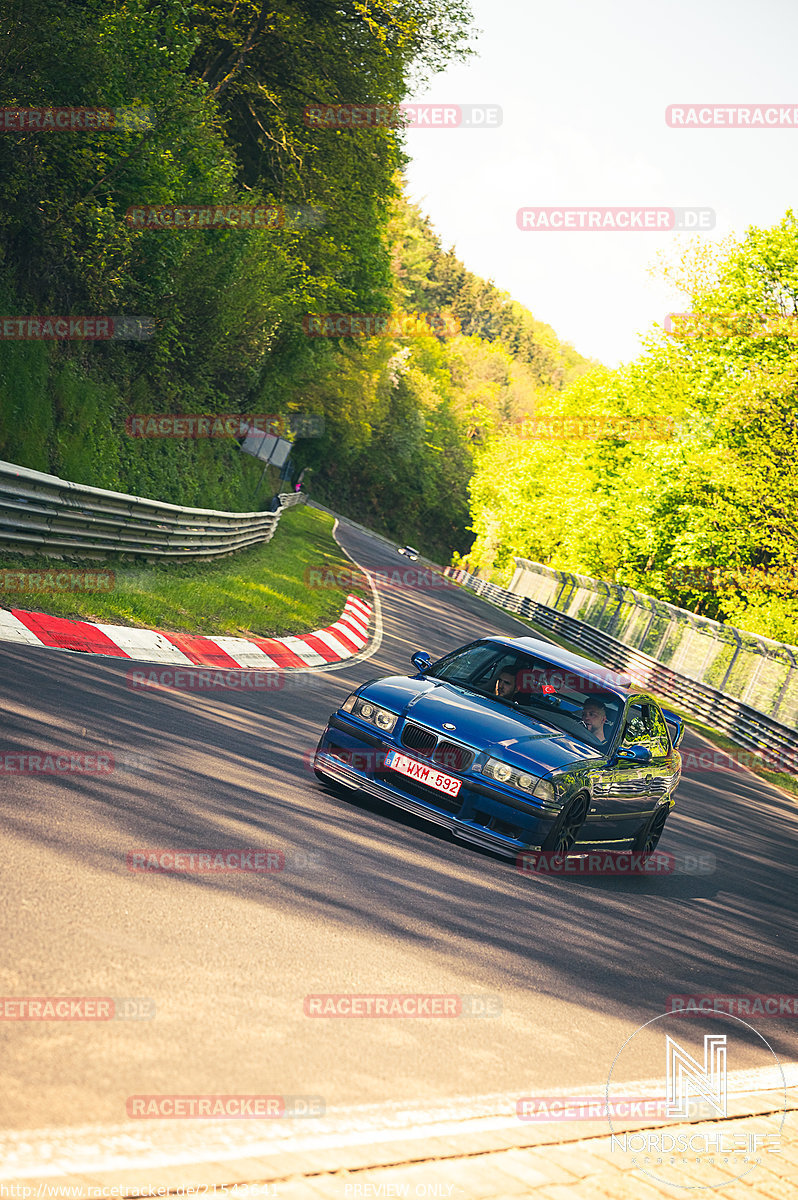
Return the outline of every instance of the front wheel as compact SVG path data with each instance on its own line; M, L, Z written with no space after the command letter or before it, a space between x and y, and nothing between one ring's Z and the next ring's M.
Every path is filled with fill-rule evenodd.
M566 855L570 852L587 817L589 808L589 796L583 794L574 798L560 815L554 827L545 840L542 846L542 850L560 855Z
M634 852L647 856L653 854L661 837L670 810L668 805L662 805L654 811L646 824L636 838L633 848Z

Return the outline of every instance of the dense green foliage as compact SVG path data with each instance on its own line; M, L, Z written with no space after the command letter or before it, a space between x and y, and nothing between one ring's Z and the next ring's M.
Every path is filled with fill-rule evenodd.
M260 465L240 454L236 441L133 440L124 434L125 416L148 413L318 413L326 421L326 437L296 443L293 468L311 467L311 490L328 504L416 541L436 556L468 546L468 481L474 435L498 405L531 407L532 389L561 387L584 361L495 288L469 274L401 197L402 132L391 128L324 129L305 121L306 105L402 102L419 79L465 53L470 14L466 0L286 0L277 3L123 0L5 0L0 7L0 54L6 106L139 106L153 117L138 130L7 133L0 138L0 308L7 314L127 314L153 317L156 335L149 341L0 342L0 456L79 481L182 503L247 509L253 503ZM478 338L334 339L306 337L301 318L313 312L376 313L411 307L431 310L448 305ZM138 230L125 223L126 209L147 204L272 204L321 214L321 224L288 221L282 228Z
M401 343L383 338L351 339L345 349L319 347L315 379L305 393L326 416L328 433L320 446L305 441L300 455L314 467L313 492L319 499L399 538L414 540L443 562L470 545L468 495L474 449L492 432L532 411L541 396L552 396L590 364L505 294L467 271L452 251L446 252L420 210L400 198L393 205L387 234L393 261L392 307L398 312L452 313L462 331L451 336L412 336Z
M589 363L505 293L469 272L402 193L402 131L385 127L323 128L305 120L305 106L355 102L387 106L409 97L419 78L468 53L468 0L224 0L196 4L183 0L1 0L0 57L6 106L138 107L153 119L134 128L66 133L5 132L0 139L0 309L4 315L131 314L154 319L151 341L0 341L0 457L68 478L185 504L240 509L267 502L278 481L273 471L258 495L259 463L241 454L236 440L131 439L124 418L143 413L314 413L324 418L324 436L298 440L291 459L320 501L444 559L456 550L485 571L506 579L514 554L630 584L697 611L788 641L796 641L798 586L796 582L798 223L790 212L775 230L754 230L716 255L699 254L677 275L692 311L709 316L747 315L754 325L652 334L645 355L615 372ZM317 222L289 220L282 227L142 230L125 223L128 207L162 204L258 204L317 213ZM302 325L307 313L447 312L459 320L460 332L401 337L309 337ZM553 438L524 419L612 419L612 427ZM651 423L630 435L620 419Z
M798 420L798 221L790 211L774 230L751 229L739 244L728 244L713 258L699 251L679 269L676 281L688 295L695 320L673 320L673 333L652 334L645 355L620 370L597 369L584 375L552 402L541 401L536 416L613 419L597 437L523 438L502 431L481 450L471 486L477 539L470 562L505 579L515 555L626 584L698 612L789 643L798 642ZM672 436L665 435L666 418L672 418Z

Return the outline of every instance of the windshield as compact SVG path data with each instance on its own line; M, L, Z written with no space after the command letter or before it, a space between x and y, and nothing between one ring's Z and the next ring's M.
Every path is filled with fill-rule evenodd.
M514 650L500 643L480 642L460 650L441 660L428 671L428 675L463 687L489 698L499 706L507 707L546 723L596 749L606 750L612 742L624 704L618 697L606 692L606 673L598 664L595 670L584 674L574 672L526 652Z

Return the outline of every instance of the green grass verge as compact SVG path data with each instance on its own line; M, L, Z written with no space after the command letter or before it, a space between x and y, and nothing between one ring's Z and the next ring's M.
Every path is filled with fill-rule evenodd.
M272 541L211 562L131 564L129 560L57 560L21 555L0 555L0 569L50 572L54 574L67 569L114 572L113 590L71 592L12 590L0 591L0 606L72 618L180 632L235 636L277 636L307 632L331 624L339 617L348 594L353 593L372 601L364 576L361 587L309 587L307 581L309 567L345 572L343 579L359 574L332 537L333 517L305 506L296 506L284 512Z
M742 749L748 754L752 752L734 741L725 733L712 728L690 713L675 705L666 697L661 697L662 703L684 721L686 725L700 734L718 748L731 754ZM539 625L520 615L510 614L504 609L481 596L485 603L489 604L505 615L510 615L539 635L552 642L561 648L580 655L602 665L594 655ZM751 761L744 759L752 773L792 796L798 797L798 778L789 773L772 771L760 765L752 755Z

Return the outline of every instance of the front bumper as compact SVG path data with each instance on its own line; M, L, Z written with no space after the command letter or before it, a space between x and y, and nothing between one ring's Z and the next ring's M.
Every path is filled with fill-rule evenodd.
M455 802L431 789L417 785L410 789L403 777L388 771L362 770L345 758L354 758L368 747L362 736L356 737L341 728L343 722L337 721L323 733L314 758L314 768L332 781L412 813L447 829L460 839L513 858L523 851L538 850L557 819L557 813L538 814L528 806L512 807L500 797L491 796L482 784L462 776L461 790ZM405 755L409 752L402 747L389 746L375 737L368 749L373 754L397 748Z

